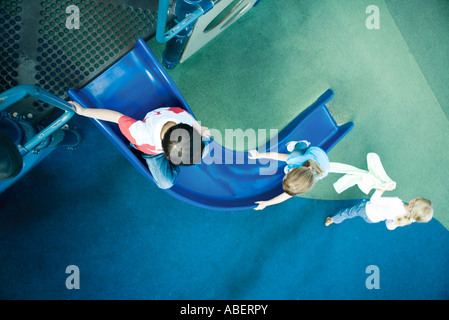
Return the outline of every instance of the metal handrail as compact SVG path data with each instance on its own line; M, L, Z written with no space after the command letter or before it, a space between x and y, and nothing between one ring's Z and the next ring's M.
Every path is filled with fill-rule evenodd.
M17 146L22 156L23 156L37 146L45 139L70 120L75 113L75 109L67 102L34 85L19 85L0 94L0 111L1 111L22 100L29 97L33 97L39 100L61 109L65 112L62 115L28 141L22 147L21 145Z
M186 15L184 19L178 23L172 28L166 32L165 31L167 20L167 15L169 7L169 0L159 0L158 14L157 23L156 36L156 40L161 43L166 43L184 29L189 26L193 23L200 17L211 9L212 9L214 5L213 1L209 0L177 0L184 4L192 6L193 5L197 6L196 10L190 13L186 13ZM178 19L181 17L177 17Z

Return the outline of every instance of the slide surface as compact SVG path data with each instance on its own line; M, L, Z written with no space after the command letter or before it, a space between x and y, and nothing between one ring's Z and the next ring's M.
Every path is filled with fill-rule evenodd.
M270 199L282 193L283 168L286 163L276 162L261 162L248 159L246 152L238 152L225 148L219 143L211 139L209 147L209 154L204 157L202 163L191 167L183 167L175 185L166 191L177 198L200 207L216 210L243 210L255 207L255 201ZM146 113L159 107L181 107L193 114L184 98L143 39L138 39L135 48L85 87L79 90L69 90L68 94L72 99L89 108L102 108L113 109L136 119L143 119ZM316 102L290 122L279 134L263 145L267 151L285 152L285 144L289 141L306 139L327 152L352 129L353 123L348 123L338 126L325 105L333 96L333 91L329 89L318 98ZM138 152L129 147L129 142L120 132L116 124L95 120L94 122L136 168L149 179L153 180L144 160Z

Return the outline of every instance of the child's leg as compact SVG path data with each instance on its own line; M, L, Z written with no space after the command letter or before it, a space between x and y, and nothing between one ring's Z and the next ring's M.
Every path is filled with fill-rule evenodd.
M352 207L347 208L339 211L337 214L332 217L331 218L333 222L338 224L342 222L347 219L350 219L356 217L361 217L367 222L371 223L367 217L366 214L366 204L368 200L369 199L363 199L362 201Z
M149 155L143 154L142 156L145 160L156 184L162 189L167 189L172 187L176 181L180 171L180 169L178 165L173 164L166 159L164 153L157 155Z

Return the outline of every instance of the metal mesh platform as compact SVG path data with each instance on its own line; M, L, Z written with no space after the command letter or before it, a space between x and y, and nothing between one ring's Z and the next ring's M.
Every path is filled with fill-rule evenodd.
M98 1L78 0L0 0L0 92L21 84L35 84L63 99L67 98L66 90L74 88L78 90L110 66L133 48L138 37L148 40L155 35L156 28L158 0L111 1L107 0ZM37 123L48 115L53 108L47 104L36 101L29 102L28 99L10 107L9 112L26 116L30 122ZM71 15L65 9L72 4L79 8L80 29L70 29L66 27L66 21ZM170 21L174 16L173 2L169 14Z

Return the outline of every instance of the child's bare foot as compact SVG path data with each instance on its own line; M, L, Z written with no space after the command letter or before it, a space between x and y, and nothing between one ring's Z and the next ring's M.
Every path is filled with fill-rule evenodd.
M325 226L328 226L333 223L333 220L329 217L326 218Z

